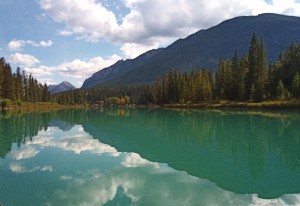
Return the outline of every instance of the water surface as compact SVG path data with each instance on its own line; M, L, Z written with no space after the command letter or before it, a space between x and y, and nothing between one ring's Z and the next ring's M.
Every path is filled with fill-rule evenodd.
M248 112L244 110L230 111L208 110L188 110L109 109L105 110L75 110L39 113L0 113L0 201L4 206L15 205L271 205L295 205L300 204L300 115L298 111L254 111Z

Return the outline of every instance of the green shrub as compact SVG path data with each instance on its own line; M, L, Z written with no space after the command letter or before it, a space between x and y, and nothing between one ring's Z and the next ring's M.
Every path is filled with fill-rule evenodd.
M118 97L110 97L106 99L106 104L109 105L116 105L120 103L120 101Z
M3 99L1 102L1 106L2 108L9 107L12 103L10 99Z

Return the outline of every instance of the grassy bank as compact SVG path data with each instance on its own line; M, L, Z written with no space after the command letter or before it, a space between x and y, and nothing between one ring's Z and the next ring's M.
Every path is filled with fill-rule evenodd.
M258 109L259 108L281 109L287 109L291 108L295 109L300 109L300 100L298 99L292 99L294 100L284 101L268 101L256 103L252 102L241 102L221 101L207 102L195 104L167 104L163 105L163 107L176 108L250 108L248 109L254 108Z
M21 102L23 103L17 102L10 102L9 104L1 105L0 110L0 111L7 110L44 110L59 109L78 108L85 108L89 106L87 105L62 105L57 103L47 102L38 102L34 103L28 102Z

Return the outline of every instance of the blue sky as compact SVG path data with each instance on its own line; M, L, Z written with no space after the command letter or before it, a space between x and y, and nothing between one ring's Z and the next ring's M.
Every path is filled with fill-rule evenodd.
M5 58L15 70L18 66L26 71L33 74L40 82L50 84L59 83L66 80L78 87L82 85L83 81L94 73L112 64L121 59L133 58L150 49L167 46L178 38L182 38L199 30L208 28L230 18L245 15L256 15L262 13L276 13L300 16L300 0L294 0L188 0L55 0L0 0L0 56Z

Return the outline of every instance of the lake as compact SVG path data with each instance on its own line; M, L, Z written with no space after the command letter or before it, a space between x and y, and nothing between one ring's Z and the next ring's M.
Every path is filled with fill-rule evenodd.
M161 205L165 206L202 205L300 205L300 111L244 110L199 110L167 109L120 109L90 110L65 110L50 112L12 112L0 113L0 202L3 206L42 205L48 206L71 205L91 206L136 205Z

